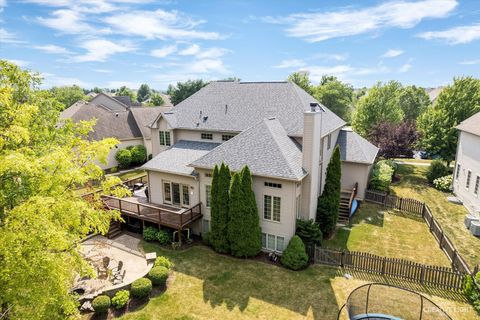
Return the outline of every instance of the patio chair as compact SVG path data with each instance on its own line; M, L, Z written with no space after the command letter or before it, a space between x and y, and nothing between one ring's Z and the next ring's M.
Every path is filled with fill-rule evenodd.
M112 273L114 273L115 274L120 272L123 267L123 261L119 261L117 267L116 267L112 269Z
M103 257L103 265L104 269L107 269L110 263L110 258L108 256L104 256L106 257Z
M126 273L126 270L123 270L123 273L119 273L116 275L114 277L113 283L114 285L122 283Z

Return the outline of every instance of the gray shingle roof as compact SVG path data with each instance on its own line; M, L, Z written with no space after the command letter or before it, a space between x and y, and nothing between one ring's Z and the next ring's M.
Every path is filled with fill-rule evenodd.
M310 103L319 102L295 84L288 82L237 82L221 81L219 82L212 82L176 106L169 115L165 113L164 117L173 128L185 128L192 129L242 132L261 119L273 117L277 118L290 136L303 136L303 112L310 110ZM326 111L323 117L322 136L344 125L344 121L325 107Z
M341 161L362 163L373 164L379 150L378 148L362 137L350 129L349 128L345 128L340 131L336 144L340 147Z
M172 107L132 107L130 109L142 134L145 139L151 139L151 129L148 127L151 123L160 113L160 112L164 112L168 111Z
M234 171L239 171L244 165L248 165L253 175L282 178L286 179L299 180L306 174L302 167L302 154L299 146L290 138L278 119L267 119L260 122L232 138L197 160L191 163L191 166L201 168L212 168L223 161Z
M480 112L479 112L468 118L459 124L456 128L462 131L468 132L469 133L480 136Z
M181 140L168 149L160 153L141 167L147 170L166 172L187 175L192 175L195 168L188 166L190 163L195 160L206 154L219 145L218 143L214 143L191 141Z

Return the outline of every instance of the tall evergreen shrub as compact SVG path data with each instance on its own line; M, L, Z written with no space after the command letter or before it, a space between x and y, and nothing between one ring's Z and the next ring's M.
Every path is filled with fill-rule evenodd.
M222 163L221 167L215 166L212 178L211 193L211 207L210 211L211 215L211 229L209 235L209 240L215 251L222 253L227 253L231 250L228 242L229 200L230 172L229 167Z

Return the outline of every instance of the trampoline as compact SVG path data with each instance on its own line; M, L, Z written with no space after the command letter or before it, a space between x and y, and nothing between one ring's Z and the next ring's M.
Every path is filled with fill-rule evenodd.
M379 283L371 283L359 287L351 292L346 302L339 311L337 319L341 319L342 311L346 311L348 315L347 319L354 320L453 320L441 308L429 299L418 293L410 290L390 285Z

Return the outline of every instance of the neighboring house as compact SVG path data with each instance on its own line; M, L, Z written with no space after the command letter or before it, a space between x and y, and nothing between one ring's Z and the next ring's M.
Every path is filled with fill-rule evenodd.
M95 140L99 140L112 137L117 138L120 142L111 152L108 157L108 163L105 165L101 164L102 169L108 169L119 165L115 159L115 155L118 150L134 145L144 145L147 150L147 154L152 154L151 131L148 126L161 112L170 110L170 107L142 107L132 105L130 97L123 97L111 96L104 93L99 93L88 102L80 101L72 105L61 113L61 118L69 118L77 122L83 120L89 120L96 119L97 121L92 132L90 133L89 138Z
M456 160L453 182L453 189L454 193L463 203L470 212L480 216L480 201L479 197L480 187L480 112L462 122L456 127L459 131L457 147Z
M432 104L434 104L436 101L439 95L444 88L445 87L438 87L434 88L426 88L425 90L427 93Z
M363 199L370 172L378 151L376 147L345 126L345 122L295 84L288 82L242 82L221 81L212 82L168 112L161 112L151 125L153 158L142 167L147 170L149 179L149 201L154 204L189 208L201 202L203 218L192 224L193 233L200 234L210 229L210 193L213 167L224 162L234 171L238 172L244 165L248 165L253 175L253 186L259 211L262 234L263 249L282 251L294 234L297 218L315 219L318 197L323 190L327 166L335 146L340 145L342 165L342 189L352 189L355 184L359 184L357 198Z

